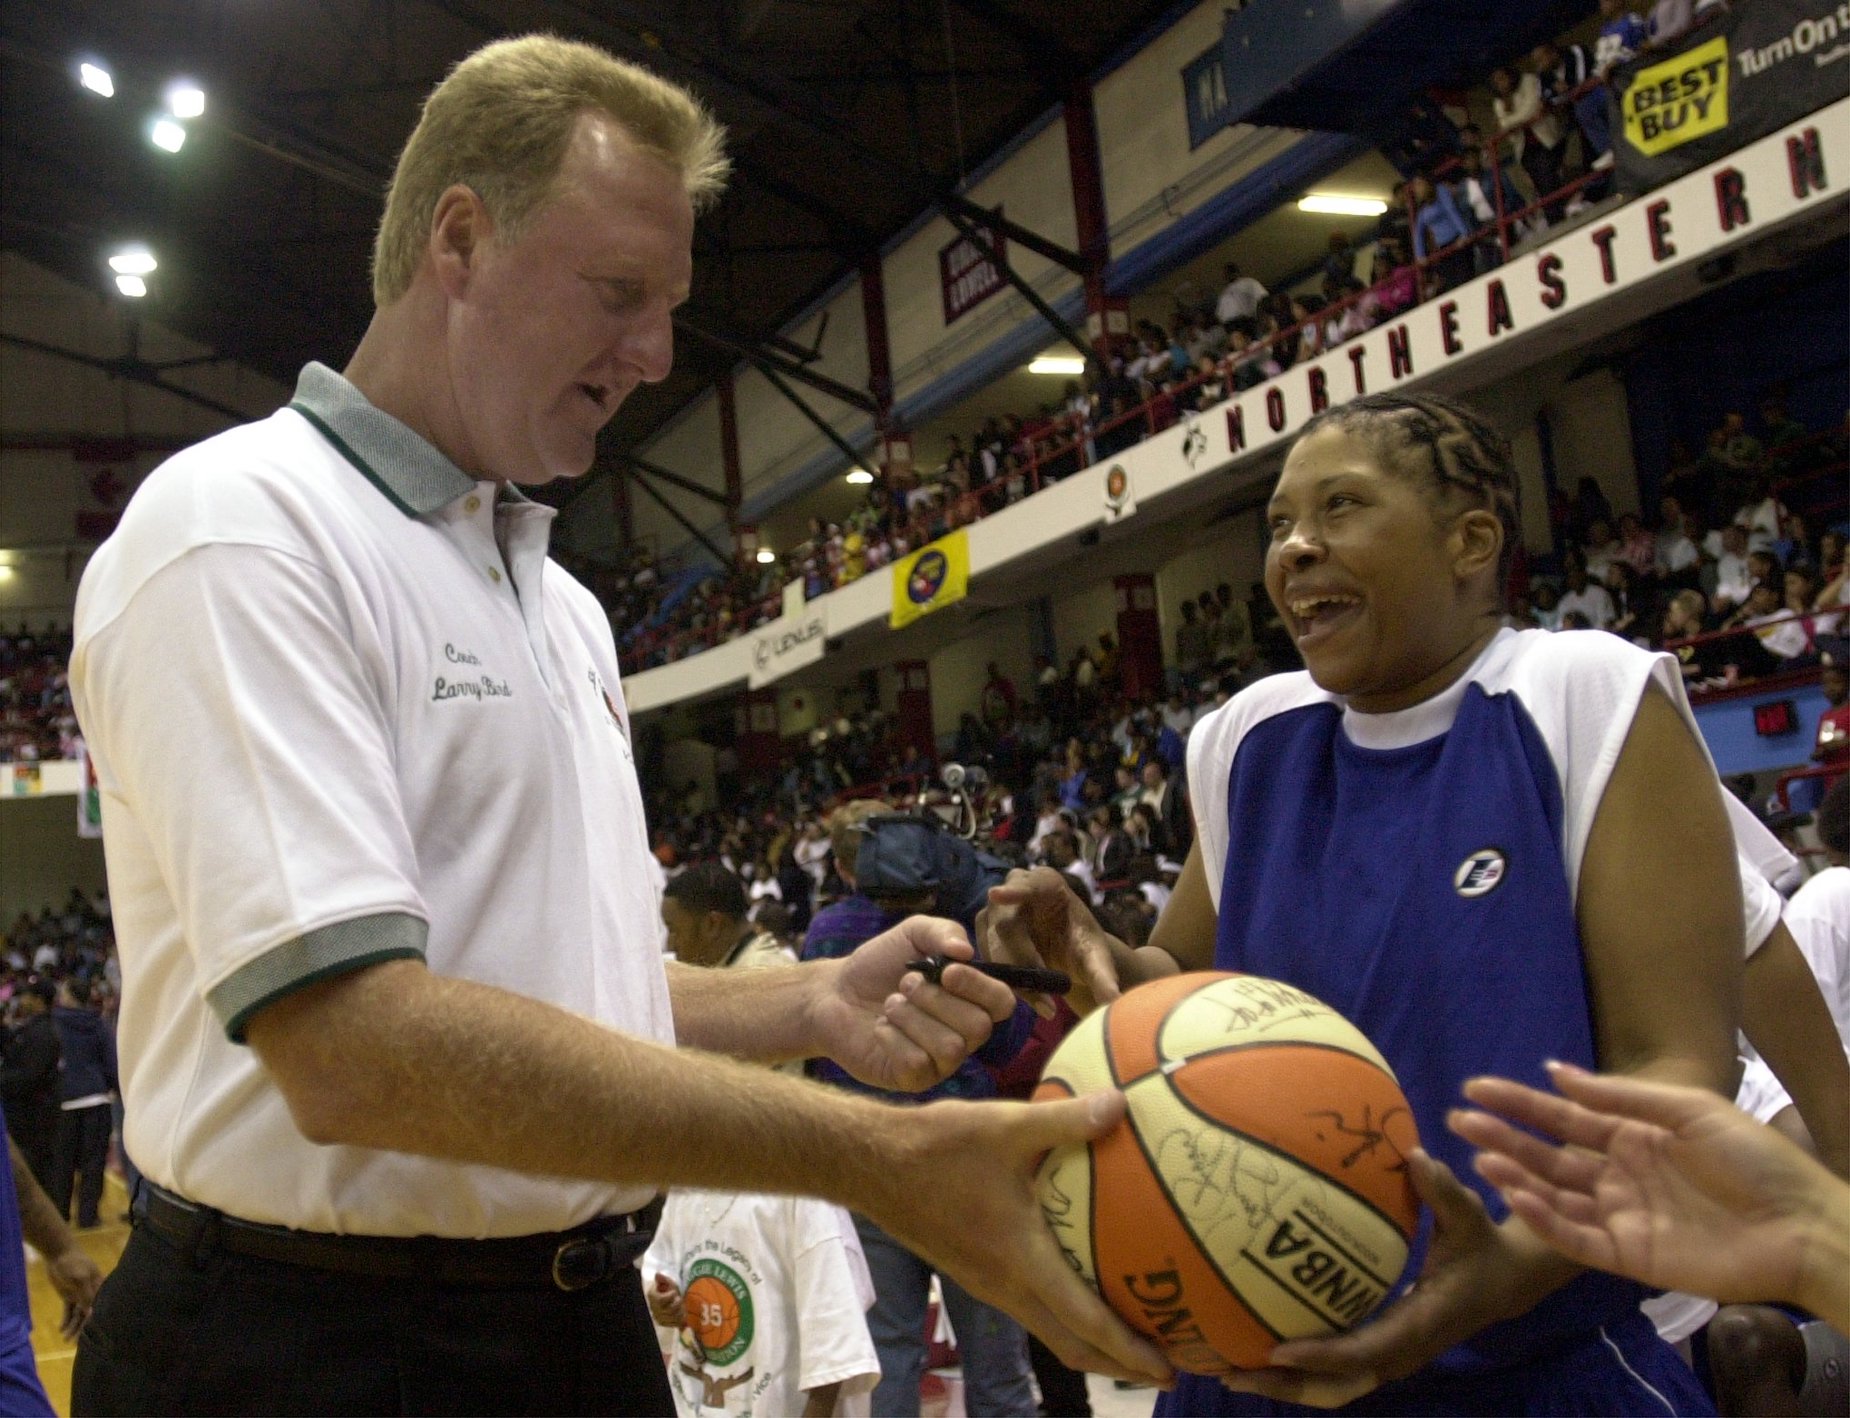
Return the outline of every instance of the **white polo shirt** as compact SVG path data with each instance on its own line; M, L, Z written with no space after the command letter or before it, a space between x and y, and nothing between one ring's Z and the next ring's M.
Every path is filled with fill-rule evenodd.
M637 1037L672 1043L671 1008L657 946L659 911L610 625L596 600L546 556L552 510L469 476L325 366L308 365L290 407L177 454L149 477L83 575L75 616L72 694L102 790L105 847L125 990L118 1034L130 1156L159 1186L244 1219L325 1232L477 1238L547 1232L644 1204L650 1192L305 1141L240 1030L261 1006L315 980L388 958L423 957L432 970L541 999Z

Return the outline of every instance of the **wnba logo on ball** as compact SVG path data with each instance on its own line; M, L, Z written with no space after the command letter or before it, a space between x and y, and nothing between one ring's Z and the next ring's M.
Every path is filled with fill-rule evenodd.
M919 557L908 580L908 596L915 604L923 605L933 600L943 585L948 572L948 560L941 551L928 551Z
M1480 897L1489 893L1503 880L1507 870L1507 861L1503 853L1496 849L1486 848L1473 853L1460 864L1454 875L1454 886L1460 896L1468 898Z
M690 1266L684 1296L685 1324L699 1344L703 1361L720 1368L738 1359L750 1346L754 1332L754 1314L750 1289L737 1271L717 1260L703 1256Z

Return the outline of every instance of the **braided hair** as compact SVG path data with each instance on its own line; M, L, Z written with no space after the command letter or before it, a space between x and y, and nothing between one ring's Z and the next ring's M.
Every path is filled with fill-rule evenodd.
M1306 424L1302 438L1329 426L1370 442L1391 472L1422 476L1439 503L1450 504L1461 497L1470 505L1493 512L1502 526L1503 538L1497 569L1497 595L1501 605L1521 530L1519 484L1508 441L1471 408L1457 401L1429 394L1387 393L1363 396L1319 414Z

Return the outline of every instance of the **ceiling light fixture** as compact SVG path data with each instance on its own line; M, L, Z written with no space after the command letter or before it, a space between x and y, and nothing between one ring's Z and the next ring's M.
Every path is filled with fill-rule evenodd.
M183 125L170 118L163 117L155 120L149 131L150 140L154 146L170 153L177 153L186 142L187 132Z
M195 119L204 115L206 103L206 97L202 89L191 80L177 80L167 88L166 99L169 111L175 119Z
M1054 375L1077 375L1085 373L1086 361L1078 356L1050 356L1044 355L1034 359L1028 367L1028 372L1033 374Z
M759 564L773 564L776 559L776 554L766 546L756 552L756 559Z
M119 291L125 296L138 299L146 296L148 289L142 276L130 274L118 274L115 279Z
M1367 217L1382 215L1386 210L1386 203L1379 199L1331 193L1311 193L1300 199L1297 205L1300 211L1316 214Z
M108 263L112 271L122 275L137 275L144 276L158 269L158 264L154 256L145 246L132 245L123 247L109 257Z
M84 88L105 98L113 97L115 91L112 76L106 68L99 64L84 60L78 67L79 84Z
M875 481L875 476L869 469L858 467L847 473L846 480L849 484L859 486L869 485Z

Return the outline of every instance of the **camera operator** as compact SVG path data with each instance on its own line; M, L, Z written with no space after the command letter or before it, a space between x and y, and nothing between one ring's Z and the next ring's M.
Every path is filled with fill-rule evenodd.
M870 1400L873 1416L918 1414L925 1357L924 1322L932 1268L871 1221L857 1214L854 1218L877 1296L867 1319L880 1360L882 1377ZM893 814L893 807L876 799L845 804L829 821L835 867L851 894L815 914L800 952L804 961L844 956L909 914L940 911L939 891L926 884L907 894L871 894L858 884L856 871L870 820ZM1010 1317L972 1297L947 1276L939 1275L941 1290L961 1350L968 1413L977 1414L1034 1414L1025 1330ZM914 1104L945 1097L988 1098L997 1091L991 1069L1001 1067L1020 1050L1031 1032L1032 1014L1019 1004L1013 1017L951 1075L923 1094L899 1094L872 1090L826 1059L811 1061L812 1077L842 1087L873 1094L895 1104Z

